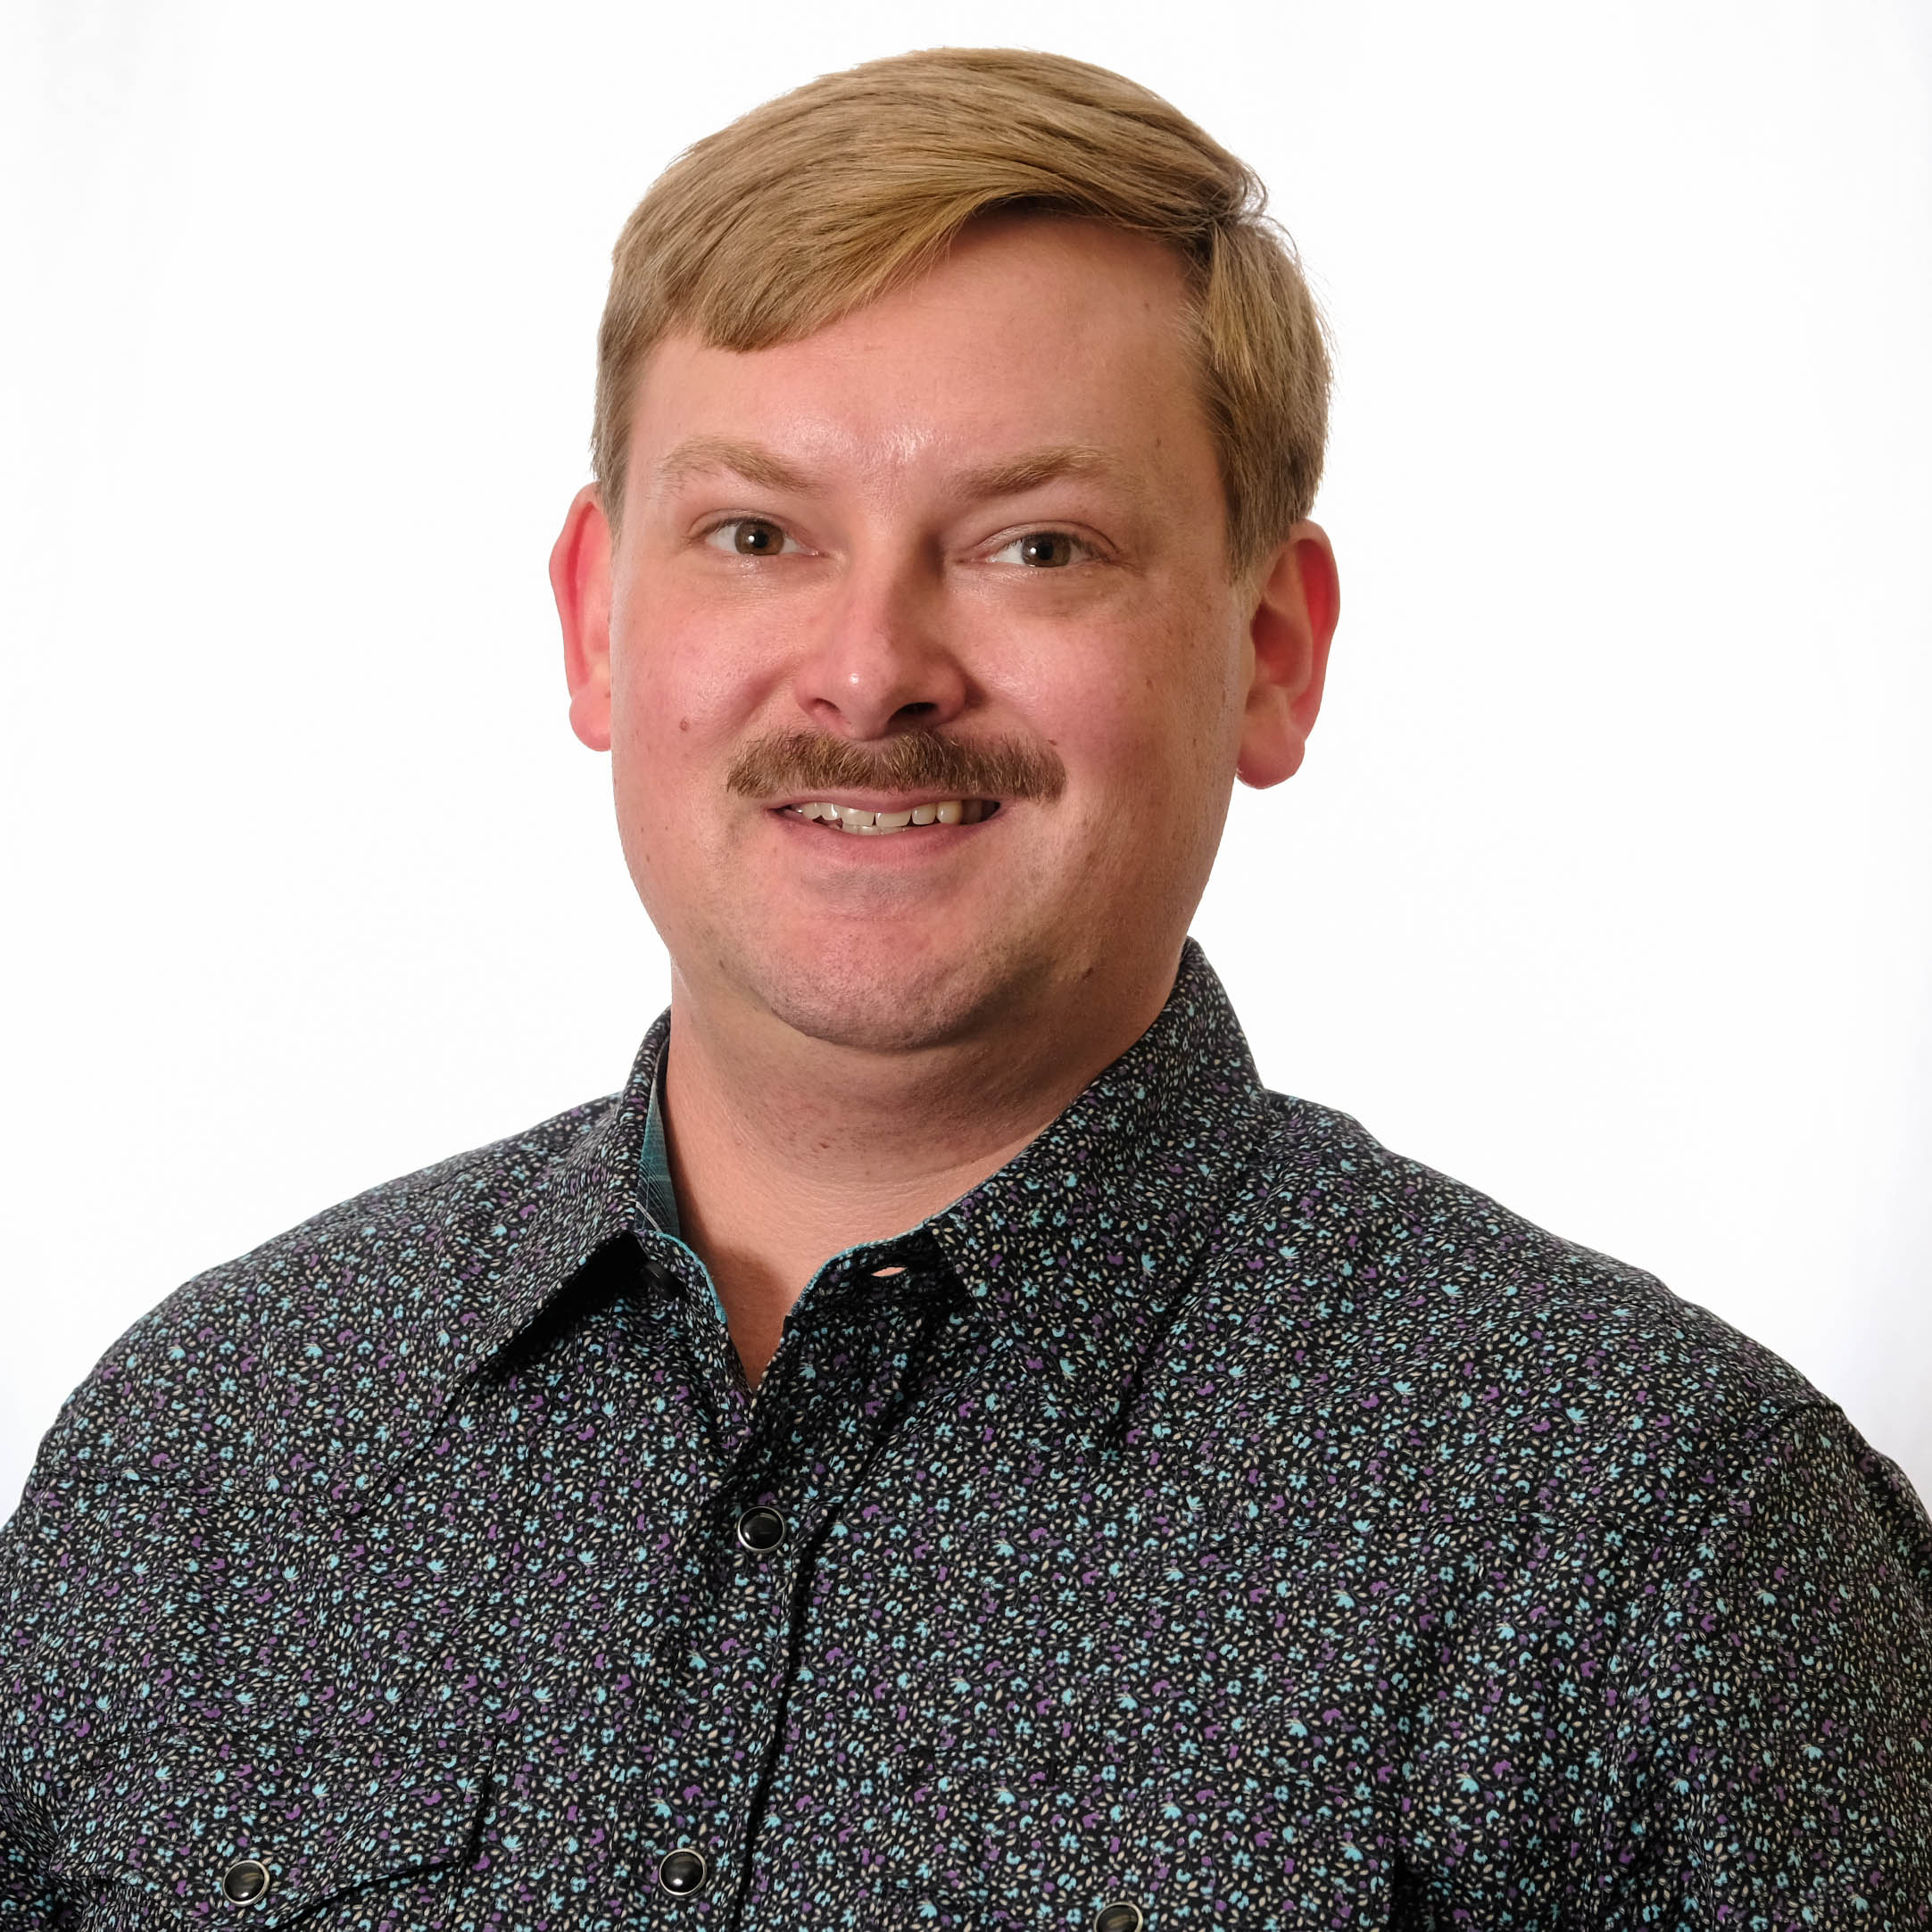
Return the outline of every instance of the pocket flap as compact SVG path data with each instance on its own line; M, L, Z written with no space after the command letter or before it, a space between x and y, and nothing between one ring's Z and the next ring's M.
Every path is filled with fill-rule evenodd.
M451 1864L469 1852L488 1788L488 1745L473 1737L449 1734L350 1737L242 1729L220 1731L186 1729L134 1736L103 1754L91 1791L77 1794L69 1830L57 1855L56 1876L165 1896L192 1920L249 1906L244 1924L262 1932L351 1887Z

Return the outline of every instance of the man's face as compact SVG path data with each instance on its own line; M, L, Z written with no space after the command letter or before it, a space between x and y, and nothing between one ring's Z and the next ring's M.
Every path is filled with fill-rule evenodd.
M1262 784L1291 771L1318 699L1325 638L1284 681L1279 614L1229 577L1223 491L1183 335L1182 271L1157 244L1085 223L1032 219L977 226L933 274L806 339L743 354L674 336L654 350L635 403L620 541L612 555L593 501L575 512L558 549L578 733L611 749L621 838L636 886L671 955L681 991L847 1047L895 1053L960 1042L1045 1014L1079 1012L1167 978L1210 867L1237 766Z

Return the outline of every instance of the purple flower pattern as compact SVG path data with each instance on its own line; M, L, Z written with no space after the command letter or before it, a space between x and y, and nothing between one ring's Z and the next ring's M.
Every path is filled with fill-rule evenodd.
M624 1093L360 1197L187 1285L125 1336L61 1413L0 1551L0 1927L585 1928L1081 1928L1281 1932L1295 1927L1906 1928L1932 1905L1932 1530L1903 1480L1800 1376L1647 1274L1538 1230L1470 1188L1384 1148L1347 1115L1263 1090L1218 982L1193 945L1156 1026L1007 1168L916 1231L833 1257L807 1289L755 1400L746 1389L701 1265L641 1209L640 1157L666 1022L651 1030Z

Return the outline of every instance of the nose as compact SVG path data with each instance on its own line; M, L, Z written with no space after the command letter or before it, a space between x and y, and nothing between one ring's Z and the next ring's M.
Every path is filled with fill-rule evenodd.
M958 716L968 701L968 681L949 638L941 568L915 554L856 560L823 610L794 671L793 695L815 728L855 740L878 740L912 730L941 728Z

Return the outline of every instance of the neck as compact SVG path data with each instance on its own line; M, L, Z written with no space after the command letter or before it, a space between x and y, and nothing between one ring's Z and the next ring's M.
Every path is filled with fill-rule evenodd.
M1152 1024L1172 986L1172 975L1104 1024L1091 1001L1079 1016L1060 1013L988 1031L988 1036L909 1052L877 1052L829 1045L781 1025L724 1018L681 978L674 980L671 1038L665 1094L672 1173L684 1237L709 1270L748 1379L755 1385L775 1349L788 1311L825 1259L855 1244L888 1239L918 1224L1007 1165Z

